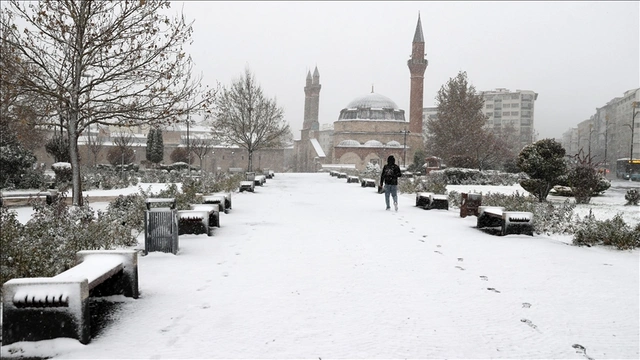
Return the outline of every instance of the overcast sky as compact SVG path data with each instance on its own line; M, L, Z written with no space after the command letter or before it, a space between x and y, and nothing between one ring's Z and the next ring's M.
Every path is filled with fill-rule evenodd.
M535 128L540 138L559 137L565 131L594 114L595 110L626 91L640 86L640 14L638 2L403 2L235 2L175 1L172 6L175 11L182 9L187 20L194 20L193 45L188 49L206 83L228 85L243 74L246 66L252 71L267 96L276 98L293 130L294 138L298 139L303 121L305 80L308 71L318 67L321 86L319 124L332 123L337 120L340 110L356 97L370 93L373 84L376 92L392 99L404 110L408 120L410 75L407 65L417 20L420 13L429 65L425 73L424 106L435 106L436 91L460 71L466 71L470 82L480 91L498 88L532 90L539 94L535 106Z

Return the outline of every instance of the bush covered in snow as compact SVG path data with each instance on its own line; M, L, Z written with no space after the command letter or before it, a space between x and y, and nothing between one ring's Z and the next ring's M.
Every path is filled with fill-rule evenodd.
M624 205L639 205L640 201L640 191L637 189L628 189L625 195L625 200L628 202Z
M66 270L75 265L75 254L81 250L113 249L135 245L137 242L130 225L120 212L108 211L99 211L94 216L94 210L87 205L78 207L68 207L64 197L60 196L52 205L46 205L39 202L34 203L34 215L24 226L17 221L15 211L0 207L1 230L0 235L2 270L0 281L4 282L12 278L29 277L50 277Z
M515 174L502 172L493 170L485 170L481 171L476 169L450 167L442 170L433 170L426 176L437 176L442 174L449 185L501 185L508 186L517 184L523 179L529 178L526 174L522 173Z
M524 189L537 197L540 202L544 201L553 187L559 183L559 177L566 175L565 150L560 143L552 139L544 139L524 147L518 156L517 164L520 169L528 175L530 179L520 181L520 184Z
M613 246L621 250L625 250L640 247L640 223L633 228L625 222L619 213L611 219L602 221L596 220L591 212L585 219L581 221L581 226L574 235L573 244L579 246L586 245L584 246L600 245Z
M14 188L19 186L22 177L32 166L35 163L36 159L32 152L24 148L10 133L5 131L0 138L0 188Z

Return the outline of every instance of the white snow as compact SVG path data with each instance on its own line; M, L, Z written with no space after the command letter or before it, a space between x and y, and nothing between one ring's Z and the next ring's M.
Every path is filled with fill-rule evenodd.
M207 358L396 358L621 359L640 358L639 250L621 251L605 247L575 247L567 236L490 235L475 228L476 217L460 218L458 209L426 210L415 207L415 194L400 194L398 213L385 211L384 197L371 188L354 187L326 173L304 174L280 174L254 192L234 193L233 210L224 216L213 237L202 235L181 235L179 254L153 253L138 259L140 299L113 297L121 306L108 327L87 345L68 339L16 343L1 347L2 358L49 356L58 359ZM634 226L640 219L639 207L624 206L624 193L611 191L603 197L592 198L592 204L576 208L583 213L592 209L597 218L608 218L620 211ZM457 192L523 192L519 187L448 186ZM20 208L21 218L28 218L28 209ZM137 248L144 248L142 236Z

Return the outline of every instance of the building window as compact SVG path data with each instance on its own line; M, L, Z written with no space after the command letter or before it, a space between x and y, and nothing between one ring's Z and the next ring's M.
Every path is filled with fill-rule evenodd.
M511 114L513 116L519 116L519 112L517 111L512 111Z
M486 108L488 109L492 109L493 108L493 104L486 104Z
M511 104L510 103L507 103L503 104L503 107L506 108L510 108L511 106Z
M493 112L488 112L485 114L489 117L493 117Z
M511 107L514 108L519 108L520 106L520 104L518 103L515 103L511 104Z
M515 93L517 94L511 94L511 99L517 100L518 98L519 100L519 94Z

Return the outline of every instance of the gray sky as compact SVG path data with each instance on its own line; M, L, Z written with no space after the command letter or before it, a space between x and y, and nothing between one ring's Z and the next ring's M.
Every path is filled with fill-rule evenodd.
M639 2L330 2L236 2L176 1L172 3L173 11L183 9L186 20L194 20L193 45L188 48L205 83L228 85L243 74L246 66L252 71L267 96L276 98L293 130L294 138L300 138L304 107L304 86L307 72L317 66L320 73L320 124L334 122L343 108L354 98L369 93L373 84L376 92L393 99L409 118L409 71L407 66L417 19L420 12L429 66L425 72L424 106L434 106L437 91L460 71L466 71L470 81L478 91L499 88L531 90L539 94L535 106L535 128L541 138L560 137L562 133L595 113L595 109L628 90L640 87L640 17Z

